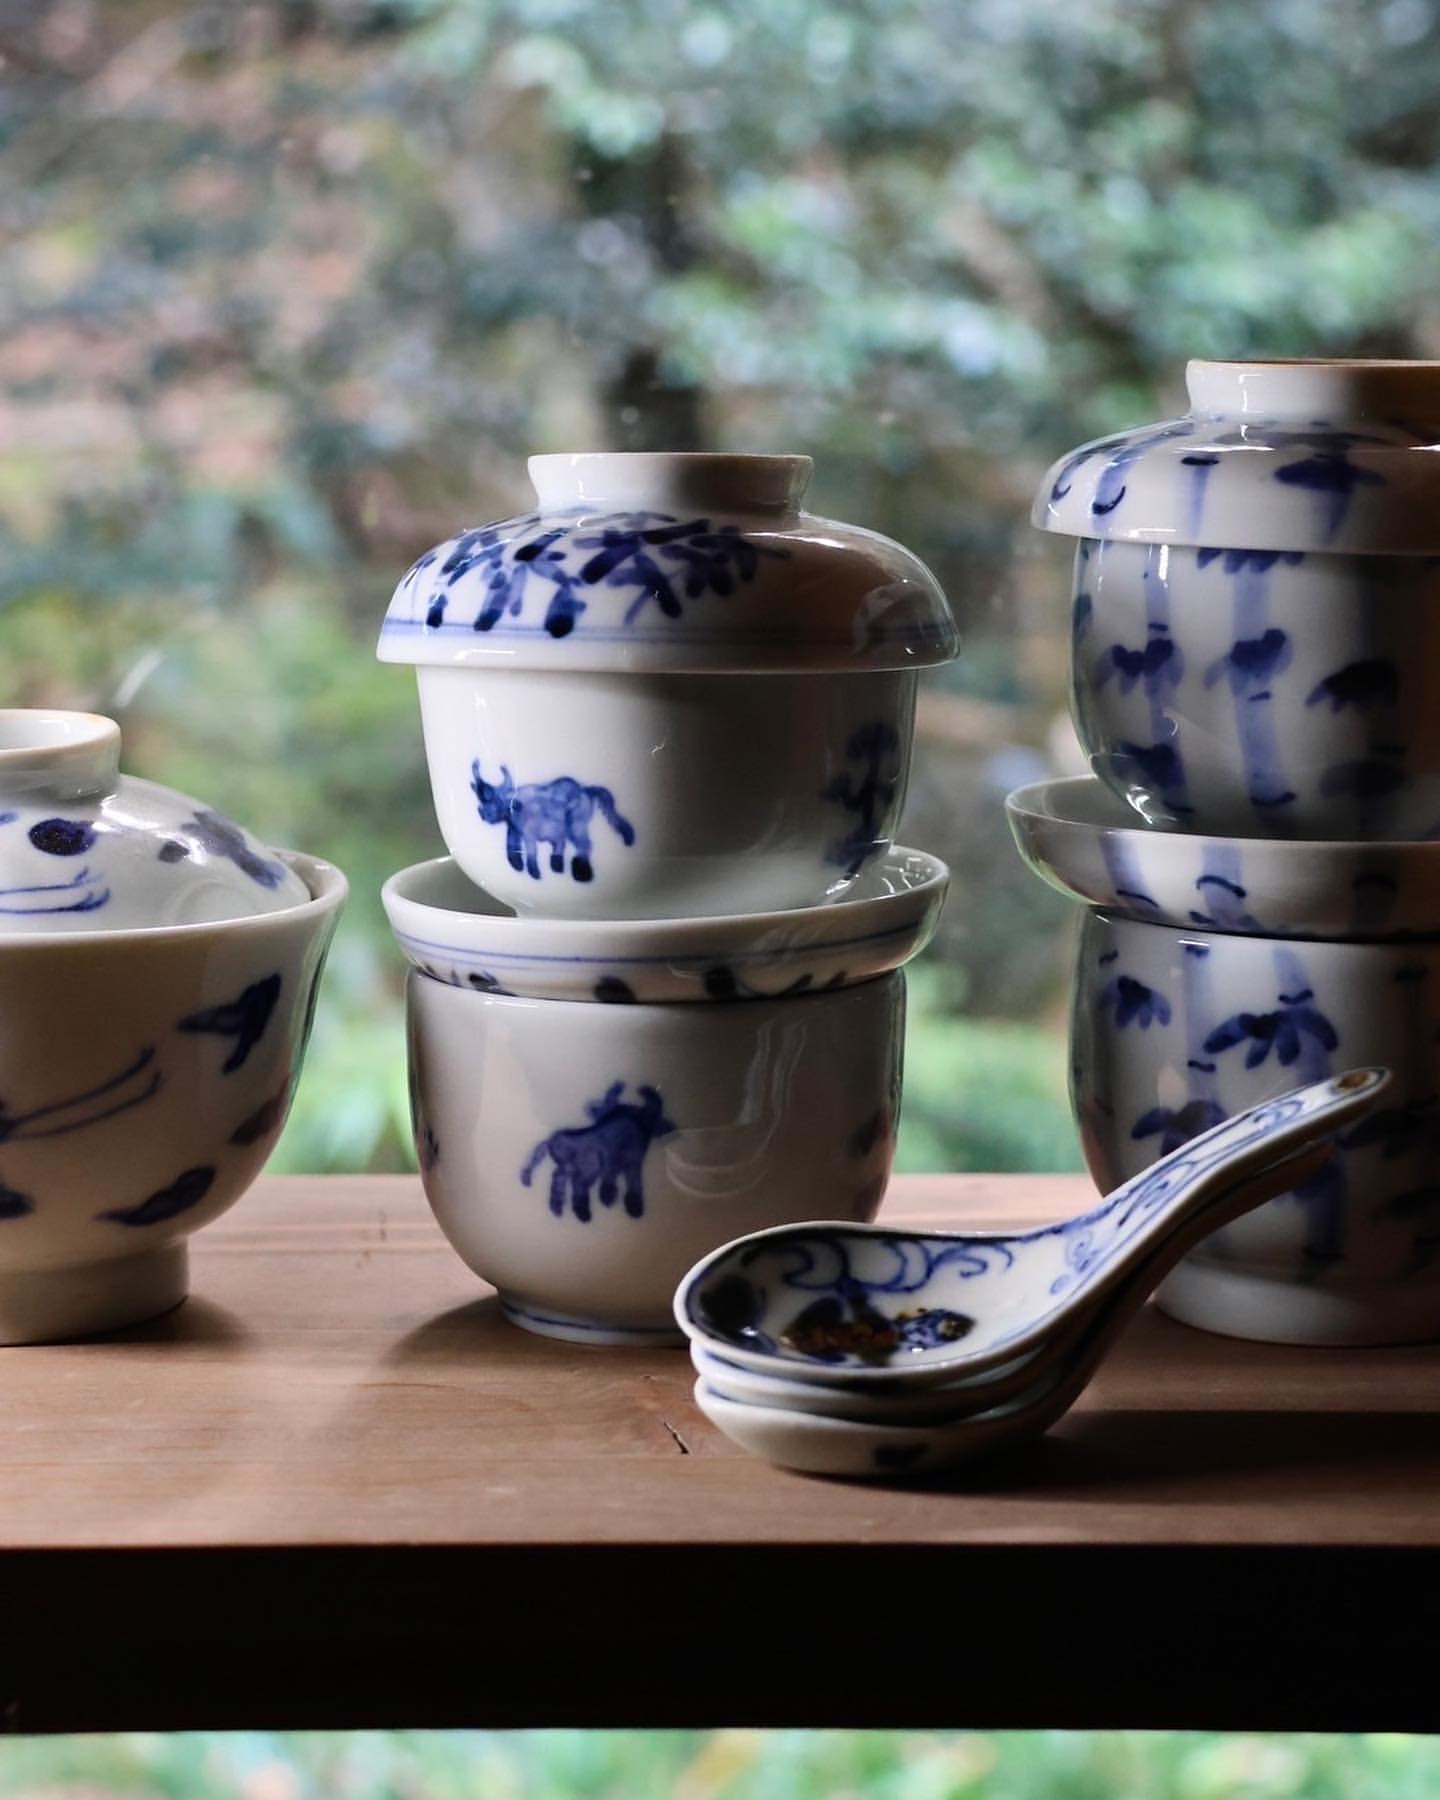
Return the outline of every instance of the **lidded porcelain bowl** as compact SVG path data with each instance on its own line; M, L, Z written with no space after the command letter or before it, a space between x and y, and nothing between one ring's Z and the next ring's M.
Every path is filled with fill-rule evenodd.
M1045 479L1032 516L1041 529L1078 537L1072 616L1072 706L1094 772L1146 822L1166 829L1228 835L1397 840L1440 837L1440 362L1192 362L1187 369L1190 414L1089 444L1057 462Z
M178 1304L187 1289L186 1238L237 1200L259 1172L281 1131L303 1058L325 956L347 889L341 871L317 859L269 849L214 810L153 783L118 776L119 731L112 721L84 713L0 711L0 1345L70 1337L132 1325Z
M0 709L0 935L106 930L212 922L283 910L307 902L310 892L297 871L227 818L193 799L152 782L119 775L120 731L112 719L76 711Z
M917 671L955 655L956 628L936 579L912 553L874 533L800 512L809 457L684 454L535 456L529 465L538 503L528 514L463 532L420 559L398 586L380 633L380 659L416 664L431 784L442 835L464 874L515 910L559 917L660 918L811 906L844 893L867 865L890 849L908 777Z

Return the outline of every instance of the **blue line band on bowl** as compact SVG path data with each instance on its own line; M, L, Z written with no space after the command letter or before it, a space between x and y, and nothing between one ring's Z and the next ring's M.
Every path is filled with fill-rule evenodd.
M612 967L692 964L702 968L729 962L741 964L763 960L796 959L862 946L913 933L920 923L916 921L848 939L825 940L809 946L791 946L775 950L751 949L727 951L688 952L645 956L607 955L585 955L461 949L435 940L425 940L396 929L395 934L399 943L472 961L530 964L541 963Z

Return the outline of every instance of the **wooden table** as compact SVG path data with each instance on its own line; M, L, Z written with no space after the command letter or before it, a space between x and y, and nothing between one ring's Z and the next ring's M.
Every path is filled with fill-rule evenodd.
M947 1487L879 1488L819 1482L773 1470L736 1450L697 1414L682 1352L581 1350L518 1332L446 1247L411 1179L273 1178L199 1238L193 1298L167 1320L96 1343L5 1352L0 1405L0 1694L11 1729L282 1725L768 1724L1155 1725L1433 1728L1440 1597L1440 1349L1338 1353L1244 1346L1143 1316L1073 1413L1041 1444ZM1081 1178L947 1177L897 1180L885 1216L912 1223L1022 1223L1074 1211L1090 1194Z

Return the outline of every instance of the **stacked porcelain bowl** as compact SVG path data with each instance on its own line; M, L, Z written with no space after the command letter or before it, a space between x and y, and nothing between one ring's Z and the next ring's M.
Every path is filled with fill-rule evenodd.
M680 1276L703 1254L739 1234L802 1219L872 1217L888 1179L900 1093L905 963L932 935L948 877L938 859L892 844L910 762L918 670L954 656L955 628L942 593L924 565L888 539L799 512L808 457L599 454L532 458L533 512L461 533L419 560L396 589L381 633L381 659L416 664L431 789L449 857L399 872L383 891L389 919L411 967L407 995L413 1123L426 1192L449 1239L522 1327L585 1343L645 1343L675 1338L671 1299Z
M1440 1336L1440 785L1440 364L1191 363L1189 416L1083 447L1051 470L1036 506L1038 526L1078 538L1073 605L1072 708L1093 775L1038 784L1010 796L1010 818L1023 855L1046 880L1087 903L1073 1014L1071 1083L1087 1161L1102 1190L1254 1101L1359 1062L1395 1070L1387 1105L1340 1138L1340 1151L1314 1179L1206 1241L1167 1280L1159 1304L1182 1320L1236 1336L1313 1343L1418 1341Z

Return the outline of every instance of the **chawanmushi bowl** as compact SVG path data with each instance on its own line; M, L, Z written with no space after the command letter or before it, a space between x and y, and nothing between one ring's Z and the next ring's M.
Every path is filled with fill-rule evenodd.
M765 911L818 904L844 893L891 844L908 780L918 670L954 656L955 626L934 576L908 551L876 534L799 511L811 459L797 456L598 454L531 458L537 505L530 514L465 531L421 558L398 585L381 632L380 658L415 664L434 807L446 845L467 877L514 910L554 918L665 918Z
M1440 363L1200 362L1188 366L1189 415L1084 446L1054 465L1035 504L1036 525L1078 538L1072 608L1072 709L1094 772L1147 823L1172 831L1342 839L1426 839L1440 835L1440 624Z
M184 795L118 774L119 731L112 721L86 713L0 712L0 1344L80 1336L137 1322L176 1305L187 1292L186 1239L243 1194L274 1147L299 1072L325 954L346 893L345 878L327 862L265 847L235 824Z
M1178 1319L1228 1335L1291 1343L1374 1344L1440 1339L1440 941L1369 942L1295 940L1187 928L1092 910L1083 928L1072 1019L1072 1095L1087 1163L1100 1189L1109 1189L1220 1120L1289 1088L1361 1063L1389 1065L1393 1082L1382 1107L1339 1136L1336 1151L1316 1177L1211 1236L1176 1267L1159 1290L1158 1305Z
M500 995L448 984L411 970L407 983L411 1091L417 1149L426 1195L445 1234L467 1265L496 1288L508 1318L531 1331L594 1345L679 1342L671 1308L676 1284L688 1268L723 1241L770 1226L824 1215L869 1220L889 1179L901 1085L905 979L898 971L846 988L773 1000L621 1005Z

